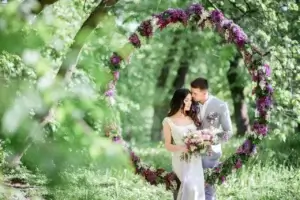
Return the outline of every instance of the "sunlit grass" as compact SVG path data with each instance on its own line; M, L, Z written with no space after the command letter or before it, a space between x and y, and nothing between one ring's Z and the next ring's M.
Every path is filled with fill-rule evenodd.
M293 139L284 144L277 140L269 140L260 145L260 154L254 159L240 170L228 177L226 184L217 186L218 200L274 200L278 199L291 200L297 199L300 195L300 170L297 166L297 160L292 160L288 163L278 162L282 159L280 155L286 152L289 156L289 148L283 148L283 146L291 146L295 140ZM81 168L67 171L63 174L68 184L55 187L50 189L43 188L24 191L29 196L42 196L46 199L65 200L130 200L134 199L141 200L169 200L173 198L171 192L165 190L164 185L156 186L151 186L139 176L134 174L133 171L126 169L105 169L107 170ZM171 158L170 153L165 150L161 144L151 145L144 144L141 146L135 146L134 149L137 154L141 156L142 160L151 165L157 167L163 167L168 170L171 170ZM234 152L237 146L242 143L243 139L232 139L228 144L224 145L224 151L223 159ZM29 171L20 171L20 176L26 179L33 185L39 185L43 182L38 179L38 175L21 174ZM274 153L270 157L270 147L274 147L280 146L280 153ZM265 149L269 149L268 151L262 151Z
M118 200L119 199L128 200L135 199L144 200L173 199L170 192L165 191L164 186L151 186L138 176L127 170L121 171L114 171L110 170L104 171L92 171L84 170L69 174L65 177L73 181L71 185L63 190L57 188L54 192L55 199L80 199L101 199L105 200L112 199ZM300 170L281 165L279 166L271 162L265 163L255 161L254 165L242 168L239 172L229 176L226 184L217 187L218 197L222 200L234 200L239 199L243 200L252 199L266 199L270 200L277 199L298 199L294 197L300 196L300 187L298 183L300 182ZM168 157L163 149L140 149L144 158L153 159L148 161L157 165L161 162L166 162L159 165L169 165L169 160L164 158Z
M160 186L158 187L149 185L143 180L138 176L127 170L121 171L114 171L110 170L102 171L89 171L83 170L76 173L67 174L66 178L73 180L71 186L62 188L56 188L53 192L55 199L85 199L89 200L93 199L98 200L127 200L138 199L142 200L155 199L171 199L173 195L169 192L166 192L164 186Z

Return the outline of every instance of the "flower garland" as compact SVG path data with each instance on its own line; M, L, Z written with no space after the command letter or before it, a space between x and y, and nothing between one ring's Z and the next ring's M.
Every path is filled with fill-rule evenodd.
M149 39L157 29L162 30L171 24L180 23L185 26L190 22L197 25L200 29L209 28L217 32L229 43L235 44L240 53L243 55L243 59L255 85L252 93L256 98L256 114L251 131L248 135L244 143L237 149L236 153L214 168L205 170L205 179L208 184L219 184L224 182L229 174L242 167L252 155L256 153L256 145L266 136L268 131L269 115L272 104L272 98L273 90L271 84L271 69L269 65L263 63L262 59L264 55L254 46L249 43L247 36L241 28L230 19L226 19L222 12L218 10L214 10L210 12L205 10L201 4L193 4L185 10L181 9L170 9L158 14L154 14L152 18L141 23L136 32L130 35L129 40L129 44L136 48L141 48L141 43L140 36ZM163 169L155 169L141 162L140 158L125 144L130 153L132 162L135 168L135 172L145 178L147 182L154 185L161 184L165 184L168 190L176 190L180 182L173 172L167 172ZM119 77L119 73L121 62L128 58L131 52L126 55L121 55L116 52L114 52L110 59L109 65L114 78L110 83L105 95L112 101L115 93L115 86ZM119 134L112 136L113 142L120 142L126 144ZM110 134L105 135L110 136Z

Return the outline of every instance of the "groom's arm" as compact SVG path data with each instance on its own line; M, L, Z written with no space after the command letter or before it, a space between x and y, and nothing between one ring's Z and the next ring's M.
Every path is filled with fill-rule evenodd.
M217 136L216 141L217 139L216 143L220 143L227 142L228 140L232 135L232 125L230 116L230 112L227 103L225 103L220 106L220 124L222 128L222 131L219 132L215 135Z

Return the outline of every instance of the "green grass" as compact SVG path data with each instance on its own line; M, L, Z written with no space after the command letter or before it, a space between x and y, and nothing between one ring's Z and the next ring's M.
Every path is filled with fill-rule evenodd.
M300 199L300 172L298 156L300 151L296 151L300 140L291 139L285 143L281 143L276 140L270 140L263 143L260 147L260 153L251 163L229 177L226 183L217 187L218 200L275 200L279 199L290 200L295 200ZM64 173L65 179L69 181L68 185L53 188L46 190L39 189L40 195L44 192L45 199L66 200L131 200L165 200L172 199L172 194L165 190L164 186L152 186L147 183L140 177L133 174L131 170L125 169L121 170L107 169L106 171L100 170L77 169L72 171ZM170 163L171 161L170 154L159 146L143 146L135 147L136 152L142 157L144 161L154 166L171 169ZM236 148L242 141L238 139L234 139L224 147L224 158L234 152ZM28 176L22 175L34 182L39 183L35 176ZM31 191L31 196L37 194L37 191ZM275 149L271 152L270 147ZM262 149L270 149L264 151Z
M130 200L137 199L141 200L158 199L172 199L171 193L166 192L163 186L158 187L149 185L143 180L138 176L134 175L131 171L126 170L122 171L118 171L108 170L106 172L100 171L84 171L79 171L77 175L73 173L66 176L74 181L72 187L68 188L60 189L55 188L54 195L56 200L71 199L102 200Z

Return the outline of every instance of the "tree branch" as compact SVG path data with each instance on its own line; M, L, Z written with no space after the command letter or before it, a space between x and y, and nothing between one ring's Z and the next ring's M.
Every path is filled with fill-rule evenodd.
M70 47L70 49L67 54L58 72L58 76L61 76L66 78L64 79L69 79L72 72L76 66L78 61L79 55L84 44L87 39L92 32L107 13L110 7L114 5L119 0L102 0L102 2L94 9L90 15L82 25L80 29L75 36L73 44Z
M208 4L213 7L217 10L219 10L217 6L213 4L210 0L207 0Z
M240 12L244 14L247 12L243 10L241 10L243 9L238 6L237 5L236 3L229 0L228 2L234 7L240 11Z
M93 31L107 14L111 6L112 6L118 2L118 0L102 0L100 4L93 10L89 16L82 25L81 27L74 37L74 41L70 47L68 52L60 67L56 77L58 82L62 78L66 84L70 80L75 69L76 68L81 51L87 39ZM45 125L53 119L54 115L54 111L57 104L49 110L48 114L44 117L41 124Z
M247 0L244 0L245 3L249 11L250 9L251 11L251 7L248 1L247 3Z
M245 17L247 15L252 14L258 11L259 10L256 10L252 9L254 10L250 10L246 12L245 12L240 16L236 18L233 18L232 20L237 22L238 21L239 21Z
M111 7L116 4L119 0L102 0L97 7L93 10L89 16L82 25L78 32L75 35L73 44L71 45L61 66L57 74L56 78L56 82L57 82L63 79L64 83L68 82L71 78L74 70L76 68L81 51L87 39L93 31L103 19L107 14ZM40 125L43 127L51 121L53 120L54 116L54 111L58 105L57 101L49 110L45 116L41 116ZM23 151L18 154L13 160L13 165L18 164L20 160L24 154L31 145L32 143L31 138L28 138L28 143L23 150Z
M248 9L245 12L241 7L237 6L237 4L236 3L229 0L228 2L235 8L239 10L242 14L241 16L231 19L234 21L239 21L245 17L247 15L252 14L258 11L257 9L251 9L250 4L244 0L245 3Z

